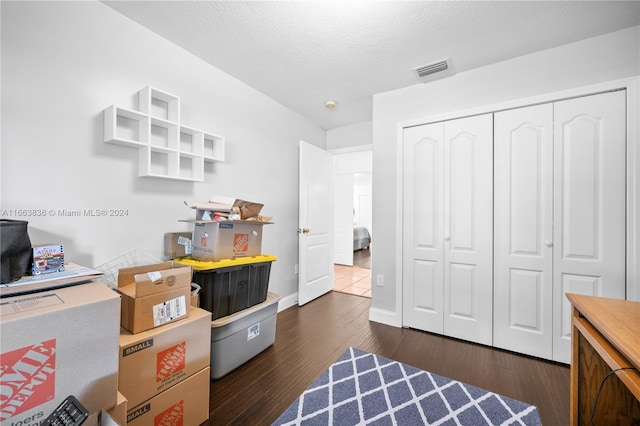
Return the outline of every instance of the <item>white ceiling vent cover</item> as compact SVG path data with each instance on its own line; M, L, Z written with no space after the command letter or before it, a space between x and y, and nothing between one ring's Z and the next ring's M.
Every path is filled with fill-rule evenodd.
M441 73L447 74L451 71L451 67L450 58L446 58L426 65L419 66L412 69L418 79L423 79L430 76L434 74ZM449 72L444 73L448 70Z

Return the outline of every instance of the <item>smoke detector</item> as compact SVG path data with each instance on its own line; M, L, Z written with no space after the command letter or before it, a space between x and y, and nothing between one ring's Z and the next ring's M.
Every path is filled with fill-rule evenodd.
M435 75L439 76L443 76L451 73L451 63L450 58L446 58L428 64L419 66L412 69L412 70L418 79L422 80L435 77Z

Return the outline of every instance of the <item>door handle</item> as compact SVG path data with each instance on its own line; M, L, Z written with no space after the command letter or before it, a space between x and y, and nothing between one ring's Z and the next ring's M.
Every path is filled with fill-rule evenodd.
M449 235L445 235L444 238L444 240L448 242L449 240L450 242L450 237Z
M545 240L545 246L550 247L552 247L553 244L551 240Z
M299 233L297 234L302 234L300 233L306 234L310 232L311 231L307 228L298 228L297 232Z

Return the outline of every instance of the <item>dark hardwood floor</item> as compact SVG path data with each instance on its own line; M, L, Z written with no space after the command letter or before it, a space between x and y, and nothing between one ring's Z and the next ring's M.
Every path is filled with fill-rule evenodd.
M330 365L350 346L376 354L538 406L544 426L565 425L569 424L569 366L558 364L419 331L392 327L368 321L370 299L336 292L331 292L302 307L293 307L279 313L276 322L276 337L274 345L231 373L211 383L210 419L208 425L269 425Z

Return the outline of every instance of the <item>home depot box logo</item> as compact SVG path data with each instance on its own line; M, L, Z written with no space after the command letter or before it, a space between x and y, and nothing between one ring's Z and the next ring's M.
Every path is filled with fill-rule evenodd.
M186 361L186 341L184 341L179 344L157 353L156 382L161 382L175 374L177 372L184 370Z
M154 426L183 426L184 412L184 404L183 400L182 400L155 416L154 421Z
M53 399L55 394L56 338L41 343L31 345L5 353L0 356L0 422L18 415Z
M236 252L247 252L249 247L249 235L247 234L234 234L234 238L233 251Z

